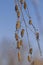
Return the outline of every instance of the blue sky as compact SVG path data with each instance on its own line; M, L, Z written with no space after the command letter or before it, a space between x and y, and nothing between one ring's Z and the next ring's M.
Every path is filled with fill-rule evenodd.
M16 19L18 18L16 17L16 12L15 13L14 6L16 5L14 4L14 0L0 0L0 41L4 37L14 38L15 24L16 24ZM41 40L40 39L41 47L43 51L43 0L38 0L37 4L38 3L38 5L36 4L38 9L37 11L39 12L39 15L40 15L41 19L40 21L37 19L37 16L35 11L35 9L33 5L29 0L27 0L29 2L29 5L28 5L30 9L30 14L32 16L33 23L36 26L36 28L39 28L40 31L40 38ZM37 1L37 0L36 0ZM34 41L34 40L33 40Z

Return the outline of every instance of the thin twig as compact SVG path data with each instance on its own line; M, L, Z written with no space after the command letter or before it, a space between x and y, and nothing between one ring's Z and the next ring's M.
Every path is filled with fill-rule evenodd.
M22 10L22 6L20 7L22 15L24 22L27 35L27 36L29 47L30 49L30 43L28 34L27 27L24 17Z
M42 52L39 44L39 40L37 40L39 51L41 56L42 56Z

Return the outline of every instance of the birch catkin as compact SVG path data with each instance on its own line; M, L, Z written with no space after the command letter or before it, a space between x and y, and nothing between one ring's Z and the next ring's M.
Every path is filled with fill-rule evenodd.
M29 20L29 24L32 25L32 20Z
M20 41L17 41L17 49L20 49L21 45L20 46Z
M16 30L20 28L20 21L17 21L16 26Z
M21 55L19 50L18 55L18 61L22 60L21 59Z
M25 36L24 35L24 29L22 29L21 32L21 37Z
M32 54L32 48L30 48L29 51L30 54Z
M26 2L24 2L24 9L28 8L27 7Z
M17 12L17 17L20 18L20 11Z
M18 35L19 34L15 33L15 39L18 40Z
M28 60L30 63L31 59L31 58L28 54Z
M15 8L16 13L18 10L18 5L16 3Z
M36 39L39 39L39 32L36 32Z

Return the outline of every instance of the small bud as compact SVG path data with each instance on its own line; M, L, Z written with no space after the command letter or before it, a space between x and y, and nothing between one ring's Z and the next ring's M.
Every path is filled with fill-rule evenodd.
M24 2L24 8L25 10L27 6L26 3L27 2Z
M18 35L19 34L15 33L15 39L18 40Z
M36 32L36 39L39 39L39 32Z
M29 24L32 25L32 20L29 20Z
M20 41L18 41L17 44L17 49L20 49L21 45L20 46Z
M22 60L21 59L21 55L19 51L18 53L18 61Z
M17 16L19 19L20 15L20 11L17 12Z
M17 21L16 26L16 30L20 28L20 21Z
M21 33L21 37L23 37L24 33L24 29L22 29Z
M30 54L32 54L32 48L30 48L29 51Z
M21 39L20 41L20 46L24 45L23 44L23 41Z
M17 13L18 9L18 5L15 5L15 10Z
M30 56L28 56L28 60L30 63L31 59Z

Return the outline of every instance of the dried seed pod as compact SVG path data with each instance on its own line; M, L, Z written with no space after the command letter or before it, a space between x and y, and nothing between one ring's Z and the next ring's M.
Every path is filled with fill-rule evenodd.
M18 35L19 34L15 33L15 39L18 40Z
M29 20L29 24L32 25L32 20Z
M39 39L39 32L36 32L36 39Z
M16 26L16 30L20 28L20 21L17 21Z
M18 41L17 44L17 49L20 49L21 45L20 46L20 41Z
M24 2L24 8L25 10L27 6L26 3L27 2Z
M29 51L30 54L32 54L32 48L30 48Z
M28 54L28 60L30 63L31 59L31 58Z
M18 5L16 3L15 8L16 13L18 10Z
M22 40L20 40L20 46L24 45L23 44Z
M24 33L24 29L22 29L21 33L21 37L23 37Z
M20 0L20 3L23 4L24 2L24 0Z
M20 11L17 12L17 16L19 19L20 15Z
M21 59L21 55L19 50L18 55L18 61L22 60Z

